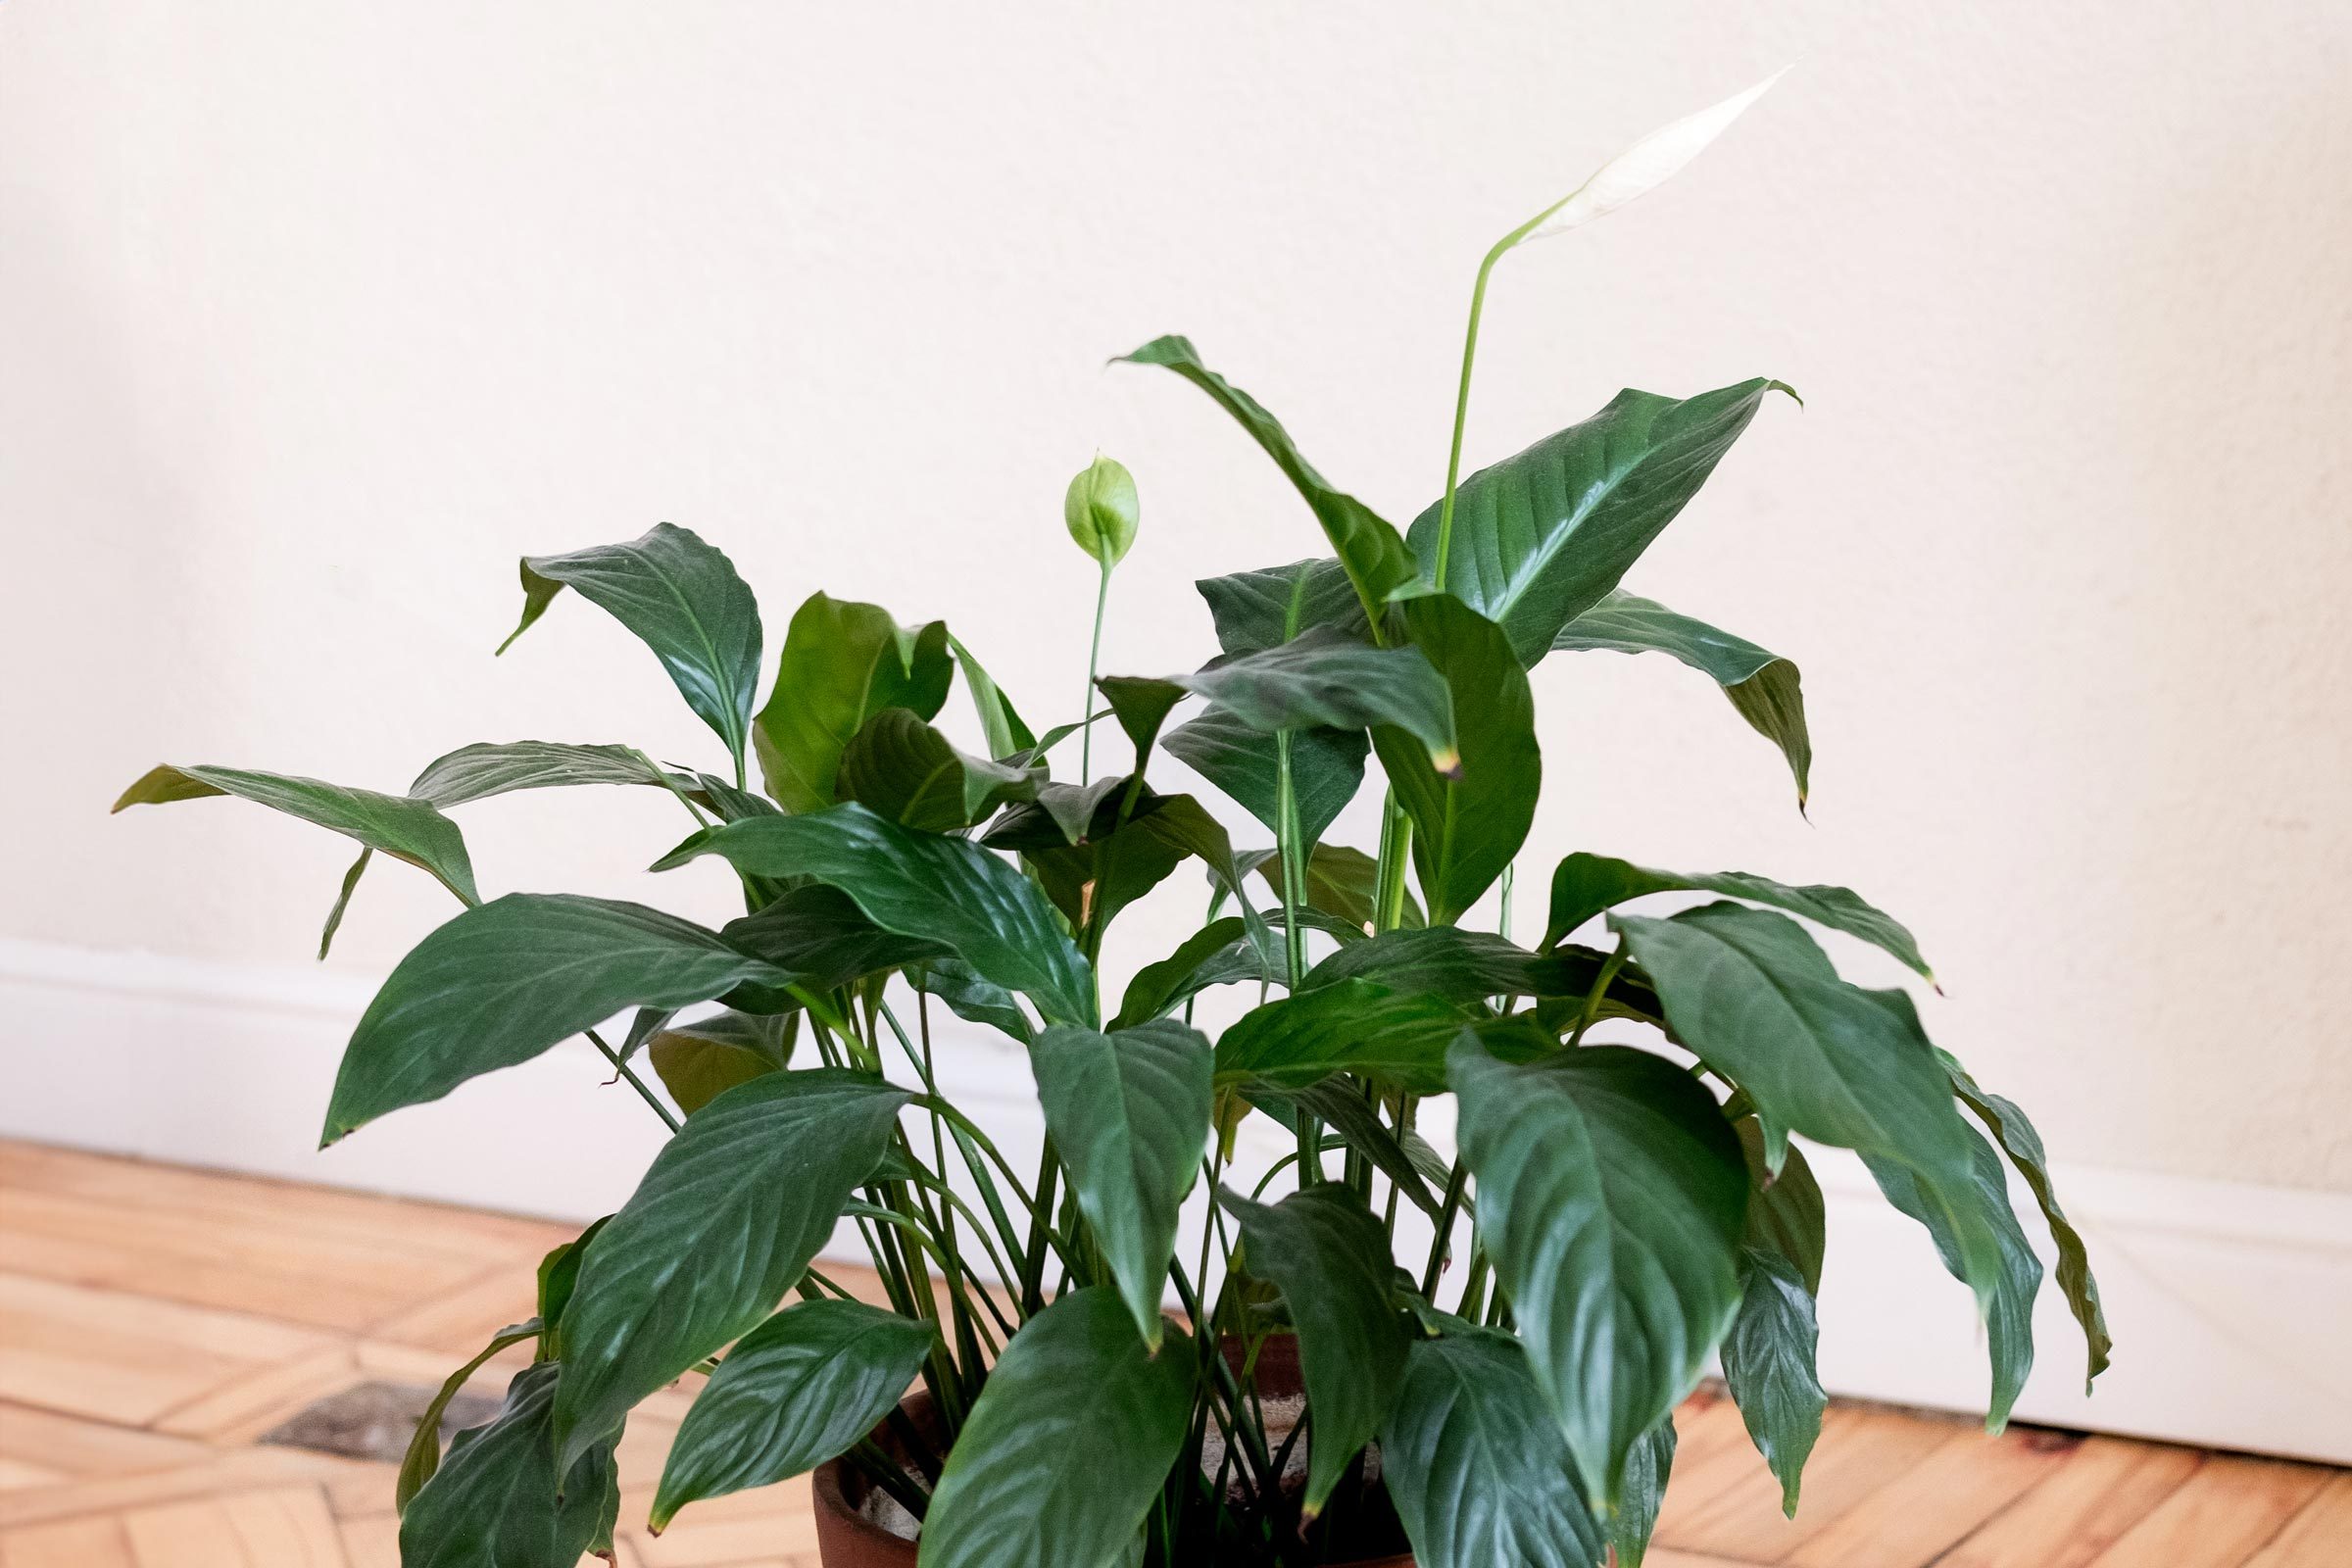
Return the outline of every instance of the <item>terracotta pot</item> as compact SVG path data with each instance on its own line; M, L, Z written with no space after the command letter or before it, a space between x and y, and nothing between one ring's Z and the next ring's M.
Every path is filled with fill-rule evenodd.
M822 1568L916 1568L916 1543L892 1533L865 1516L859 1507L867 1489L862 1479L837 1459L817 1467L812 1479L816 1532ZM1300 1388L1294 1339L1270 1340L1260 1352L1256 1378L1261 1395L1279 1397ZM917 1390L901 1407L926 1436L937 1435L936 1417L928 1394ZM1368 1558L1334 1559L1332 1568L1415 1568L1414 1558L1408 1553ZM896 1456L902 1449L886 1424L873 1433L874 1441ZM1229 1361L1238 1359L1235 1346L1229 1341L1226 1349ZM1039 1564L1036 1568L1058 1568L1053 1564Z

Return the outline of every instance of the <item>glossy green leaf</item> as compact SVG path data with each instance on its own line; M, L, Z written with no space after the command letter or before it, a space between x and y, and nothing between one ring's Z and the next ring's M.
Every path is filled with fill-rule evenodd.
M1583 995L1598 977L1598 964L1567 955L1531 953L1495 934L1441 926L1422 929L1396 929L1342 948L1317 963L1300 984L1301 993L1355 977L1370 980L1396 991L1436 995L1462 1006L1498 997Z
M1173 1331L1155 1355L1145 1346L1116 1291L1097 1288L1066 1294L1025 1324L998 1361L964 1424L931 1498L917 1551L920 1568L1105 1568L1125 1560L1183 1447L1192 1401L1196 1354L1187 1336Z
M656 1158L634 1193L589 1248L564 1325L567 1361L557 1403L557 1437L565 1456L576 1455L595 1434L611 1430L632 1405L765 1319L827 1239L852 1193L877 1166L906 1091L848 1070L821 1068L769 1073L723 1094L691 1116Z
M1141 773L1147 770L1149 756L1169 712L1187 694L1184 689L1154 678L1104 676L1095 682L1135 750L1135 771Z
M1031 1021L1008 990L982 977L971 966L958 958L934 959L906 969L907 981L916 989L941 999L957 1017L994 1027L1026 1045L1035 1032Z
M1329 627L1360 640L1371 640L1370 623L1344 566L1334 558L1298 561L1288 565L1198 580L1195 585L1210 609L1219 647L1228 656L1259 652L1290 640L1310 627Z
M1363 852L1349 847L1316 844L1308 857L1303 902L1307 907L1334 916L1363 935L1374 926L1377 862ZM1270 857L1255 868L1278 896L1283 892L1280 857ZM1403 899L1401 928L1419 928L1426 923L1419 904L1407 893Z
M764 907L722 926L720 936L731 946L786 971L802 986L822 992L903 965L941 959L954 951L942 943L900 934L874 923L852 896L829 883L816 882L788 887Z
M604 784L650 785L659 788L691 789L692 780L665 775L630 747L525 741L513 743L479 743L462 748L429 762L408 789L410 796L443 808L520 790Z
M1228 1027L1216 1045L1216 1074L1219 1084L1300 1088L1340 1071L1376 1074L1409 1088L1430 1092L1444 1087L1446 1051L1470 1018L1462 1008L1434 996L1395 992L1366 980L1350 979L1266 1003Z
M1453 923L1503 872L1527 838L1540 789L1542 770L1530 685L1499 628L1451 596L1440 594L1405 606L1405 621L1417 651L1427 657L1448 690L1459 743L1459 767L1449 770L1435 766L1395 729L1375 728L1372 739L1397 799L1413 822L1412 857L1432 924Z
M1615 1568L1639 1568L1646 1554L1668 1484L1678 1440L1671 1414L1638 1441L1628 1460L1622 1498L1609 1520L1609 1537L1615 1551Z
M1967 1278L1987 1309L2003 1269L2000 1242L1975 1189L1973 1136L1960 1116L1951 1088L1904 994L1869 991L1844 983L1803 928L1784 915L1731 904L1713 904L1661 920L1616 912L1609 920L1653 981L1677 1039L1752 1098L1761 1124L1767 1169L1781 1166L1789 1131L1906 1165L1921 1177L1923 1195L1947 1217L1965 1258Z
M1507 1334L1486 1329L1466 1329L1412 1344L1396 1407L1381 1436L1382 1475L1413 1546L1418 1568L1596 1568L1606 1549L1567 1445L1539 1391L1521 1345Z
M1275 834L1281 831L1276 736L1257 729L1227 709L1212 708L1164 734L1161 748L1191 768ZM1370 743L1362 730L1308 727L1292 731L1293 785L1301 840L1314 845L1360 789Z
M1192 997L1212 986L1251 980L1271 981L1280 977L1245 935L1245 922L1237 916L1226 916L1209 923L1190 937L1168 957L1144 966L1129 983L1112 1028L1124 1029L1170 1012Z
M706 854L721 854L741 871L769 876L804 876L838 888L855 901L869 921L887 931L938 944L959 956L985 978L1031 997L1053 1021L1093 1025L1096 1019L1091 971L1038 891L1007 863L966 840L915 833L852 803L808 815L762 817L736 822L698 836L655 865L664 870Z
M873 715L851 740L840 760L836 786L841 799L860 802L887 818L920 831L949 832L980 822L1007 801L1034 797L1039 779L1031 770L963 754L910 710L893 707Z
M646 1044L650 1061L681 1112L690 1115L729 1089L788 1066L799 1015L751 1015L730 1010L655 1032Z
M1258 1085L1245 1094L1250 1102L1295 1130L1298 1113L1314 1116L1390 1179L1403 1197L1426 1213L1435 1215L1442 1205L1430 1183L1445 1184L1447 1172L1428 1145L1409 1129L1400 1135L1390 1127L1353 1080L1332 1077L1298 1088L1277 1090ZM1458 1200L1465 1212L1474 1212L1474 1204L1466 1198Z
M1663 892L1704 891L1776 907L1870 943L1931 981L1935 978L1909 930L1847 889L1831 885L1788 886L1760 876L1739 872L1695 874L1656 870L1607 857L1579 853L1563 858L1553 873L1545 946L1559 942L1591 918L1633 899Z
M2087 1360L2085 1392L2110 1362L2112 1345L2097 1285L2091 1273L2082 1238L2063 1211L2055 1193L2040 1136L2022 1108L2004 1098L1982 1089L1955 1058L1938 1052L1960 1097L1989 1130L2034 1194L2051 1233L2057 1252L2056 1280L2084 1335Z
M973 710L981 724L991 757L1001 760L1037 746L1038 742L1005 694L972 653L951 633L946 639L957 666L962 672Z
M611 1532L620 1497L612 1453L618 1425L584 1446L571 1463L560 1467L551 1434L552 1406L563 1369L551 1361L526 1368L512 1381L502 1412L489 1425L460 1433L432 1478L416 1493L400 1518L399 1540L402 1568L573 1568L583 1553Z
M1109 1033L1071 1027L1049 1028L1031 1044L1030 1058L1048 1130L1068 1168L1072 1188L1115 1283L1147 1344L1156 1348L1161 1339L1161 1302L1174 1250L1179 1207L1194 1184L1211 1130L1211 1051L1206 1038L1183 1024L1164 1018Z
M413 1498L437 1470L442 1457L440 1429L450 1402L490 1359L515 1345L540 1339L542 1320L535 1318L503 1329L489 1340L484 1348L450 1375L427 1403L418 1420L396 1476L395 1511L405 1512Z
M946 625L936 620L917 628L901 627L880 606L833 599L820 591L799 607L789 627L771 696L757 715L754 739L770 796L790 813L815 812L835 804L841 758L855 736L874 715L890 708L905 708L927 721L942 708L954 673Z
M1243 426L1298 491L1316 516L1369 617L1382 617L1390 600L1416 589L1421 579L1412 551L1393 526L1351 496L1336 490L1299 455L1284 427L1252 398L1205 367L1189 339L1173 335L1159 338L1124 357L1127 362L1170 368L1204 392Z
M1987 1417L1988 1430L2001 1431L2034 1362L2033 1308L2044 1272L2009 1202L2006 1176L2001 1158L1981 1135L1966 1131L1973 1152L1972 1168L1974 1206L1954 1215L1950 1204L1928 1193L1918 1172L1891 1158L1865 1153L1864 1160L1888 1202L1927 1228L1946 1268L1965 1283L1975 1285L1958 1226L1965 1221L1982 1221L1997 1239L2000 1265L1985 1311L1986 1338L1992 1379Z
M1521 663L1531 667L1548 652L1561 628L1601 602L1640 556L1698 490L1773 390L1788 390L1779 382L1759 378L1684 400L1632 390L1622 391L1601 411L1469 477L1457 488L1445 588L1503 629ZM1409 542L1425 572L1434 573L1443 505L1432 505L1410 526Z
M1318 1513L1353 1458L1391 1417L1402 1379L1408 1343L1402 1316L1391 1297L1396 1268L1382 1225L1351 1188L1327 1182L1297 1191L1271 1206L1257 1203L1226 1191L1218 1199L1240 1221L1245 1262L1250 1273L1277 1286L1298 1338L1298 1357L1312 1424L1303 1509L1308 1518Z
M1446 683L1418 649L1377 648L1327 628L1311 628L1293 641L1260 652L1220 660L1191 674L1157 678L1159 685L1201 695L1245 726L1262 733L1316 727L1350 729L1386 724L1402 730L1425 750L1429 766L1446 772L1457 765L1454 714ZM1152 684L1143 677L1124 677L1132 691Z
M1552 651L1607 651L1631 654L1661 652L1715 679L1743 720L1780 749L1795 780L1800 810L1806 803L1812 755L1797 665L1751 643L1619 588L1564 625L1552 639Z
M792 977L727 945L717 934L645 906L572 896L514 894L462 913L426 936L395 968L361 1018L344 1054L326 1116L322 1142L329 1145L365 1123L393 1110L437 1099L473 1076L524 1061L634 1005L677 1006L713 998L744 982L780 984Z
M589 1225L574 1239L550 1250L542 1258L537 1271L537 1317L542 1326L535 1361L562 1360L564 1316L577 1285L578 1274L587 1250L609 1221L609 1214Z
M519 623L500 649L501 653L537 619L566 585L614 616L654 652L692 710L720 736L739 762L744 755L760 662L761 628L756 601L725 555L687 529L663 522L632 541L561 555L523 558L520 570L526 603Z
M1529 1067L1508 1066L1466 1038L1448 1055L1448 1081L1458 1098L1460 1148L1479 1184L1481 1234L1510 1298L1521 1338L1597 1507L1617 1502L1630 1451L1695 1384L1739 1304L1737 1266L1748 1186L1738 1139L1706 1091L1688 1073L1657 1056L1618 1047L1586 1047Z
M785 1481L838 1455L874 1428L904 1396L933 1345L933 1332L926 1323L853 1301L825 1299L801 1302L776 1313L742 1339L724 1357L685 1416L670 1448L651 1513L650 1526L658 1534L689 1502Z
M118 799L111 809L226 795L253 802L325 828L429 872L466 904L478 903L472 870L460 828L427 802L339 786L304 777L219 767L161 765L139 778Z
M1816 1371L1817 1327L1814 1291L1781 1252L1750 1247L1743 1253L1741 1305L1720 1351L1726 1383L1753 1444L1782 1487L1784 1512L1790 1518L1796 1513L1803 1466L1820 1433L1827 1397Z
M1791 1145L1777 1175L1765 1164L1763 1133L1755 1116L1742 1116L1736 1124L1749 1172L1750 1196L1743 1244L1747 1249L1774 1251L1791 1264L1808 1294L1818 1296L1826 1251L1827 1228L1826 1201L1802 1151Z

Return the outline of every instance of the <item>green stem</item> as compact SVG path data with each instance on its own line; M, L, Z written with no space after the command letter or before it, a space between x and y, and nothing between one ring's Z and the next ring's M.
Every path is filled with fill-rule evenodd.
M1107 560L1102 565L1099 590L1095 612L1086 686L1080 710L1082 716L1093 713L1102 630L1112 568ZM1092 726L1091 722L1082 729L1081 787L1091 782L1091 746Z
M681 1122L662 1102L615 1051L593 1030L585 1031L587 1037L607 1058L621 1079L628 1083L663 1122L673 1135L680 1130Z

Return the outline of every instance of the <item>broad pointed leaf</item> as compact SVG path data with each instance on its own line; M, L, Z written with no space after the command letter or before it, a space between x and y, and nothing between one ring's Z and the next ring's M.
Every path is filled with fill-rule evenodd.
M1180 1453L1191 1409L1196 1355L1186 1335L1172 1332L1155 1355L1146 1348L1116 1291L1087 1288L1062 1297L1023 1326L995 1366L954 1447L930 1502L918 1546L920 1568L1105 1568L1125 1560Z
M1298 1355L1312 1425L1303 1509L1308 1518L1317 1514L1352 1459L1390 1419L1401 1384L1408 1342L1402 1317L1391 1295L1396 1269L1381 1223L1351 1188L1325 1182L1301 1189L1270 1206L1223 1191L1218 1199L1240 1221L1246 1263L1250 1273L1278 1287L1298 1338Z
M1427 1144L1408 1128L1401 1135L1389 1127L1353 1081L1334 1076L1301 1088L1278 1090L1257 1086L1245 1094L1250 1102L1295 1130L1300 1111L1321 1121L1351 1149L1371 1161L1406 1199L1427 1213L1436 1214L1442 1205L1430 1183L1444 1184L1447 1173ZM1465 1198L1459 1201L1467 1212L1475 1208Z
M1159 1019L1107 1034L1072 1026L1048 1029L1034 1041L1029 1055L1048 1128L1068 1168L1072 1187L1102 1253L1148 1345L1157 1348L1161 1335L1161 1302L1174 1250L1179 1207L1193 1186L1211 1129L1211 1051L1206 1038L1181 1023Z
M653 1066L681 1111L690 1115L729 1089L788 1066L799 1014L769 1015L749 1014L731 1010L664 1029L652 1035L646 1048Z
M1465 1009L1435 996L1395 992L1367 980L1350 979L1270 1002L1245 1015L1226 1030L1216 1046L1216 1076L1220 1084L1296 1089L1342 1071L1376 1074L1409 1088L1431 1092L1444 1086L1446 1051L1470 1018Z
M526 1368L513 1380L500 1415L488 1425L458 1434L446 1458L401 1515L399 1540L402 1568L573 1568L585 1551L612 1529L620 1500L612 1453L618 1425L583 1447L571 1463L559 1465L551 1431L552 1404L563 1369L551 1361Z
M325 828L426 870L468 906L479 902L466 850L458 826L427 802L335 785L304 777L219 767L160 765L141 777L119 798L112 809L118 812L132 805L157 804L226 795L250 801Z
M945 957L953 951L944 944L892 932L869 919L854 897L827 882L814 882L789 887L760 910L729 922L719 933L729 944L781 969L811 990L827 991L878 972Z
M1583 995L1598 977L1598 964L1567 954L1534 954L1495 934L1440 926L1421 929L1396 929L1342 948L1321 960L1301 981L1301 993L1359 976L1400 992L1432 994L1463 1006L1496 997Z
M395 1479L395 1510L404 1513L416 1494L439 1468L442 1452L440 1429L450 1403L490 1359L514 1346L542 1338L542 1320L534 1318L501 1329L479 1352L449 1375L422 1410Z
M1524 1349L1511 1336L1494 1330L1468 1329L1412 1344L1396 1407L1381 1437L1383 1477L1413 1546L1418 1568L1595 1568L1606 1549L1567 1445L1537 1388Z
M933 1345L933 1331L923 1322L849 1300L822 1299L798 1303L772 1315L730 1349L688 1411L671 1446L651 1513L651 1529L660 1533L686 1503L788 1480L843 1452L881 1421L906 1391Z
M1755 379L1685 400L1626 389L1598 413L1468 478L1458 487L1443 587L1502 627L1520 662L1531 667L1548 652L1562 628L1603 600L1633 564L1699 489L1773 389L1788 390L1775 380ZM1443 504L1423 512L1408 536L1424 571L1436 578Z
M1342 563L1333 557L1296 562L1288 565L1198 580L1195 586L1209 606L1220 649L1229 655L1259 652L1287 641L1311 627L1330 627L1359 639L1370 640L1370 622Z
M1622 1499L1609 1521L1609 1536L1615 1550L1615 1568L1639 1568L1646 1554L1670 1478L1678 1438L1671 1414L1642 1437L1629 1457Z
M1500 629L1449 594L1413 601L1404 614L1415 647L1438 670L1449 694L1460 751L1458 768L1436 767L1394 728L1374 728L1373 743L1399 802L1413 821L1412 857L1433 925L1453 923L1501 875L1527 838L1540 789L1541 758L1534 727L1533 693Z
M520 566L525 603L521 618L500 653L534 622L566 585L613 615L652 649L692 710L720 736L739 762L744 755L760 662L761 629L756 601L726 557L693 532L664 521L633 541L562 555L524 558Z
M957 954L984 977L1031 997L1053 1021L1093 1025L1096 1015L1090 969L1035 888L1005 862L966 840L911 832L853 803L808 815L761 817L731 823L689 841L655 866L664 870L710 852L723 855L741 871L769 876L804 876L838 888L854 900L869 921L887 931L938 944Z
M1139 969L1125 993L1113 1028L1124 1029L1169 1013L1199 992L1212 986L1250 980L1271 981L1280 977L1245 934L1245 922L1238 917L1226 916L1211 922L1193 935L1168 957Z
M1621 904L1658 892L1704 891L1776 907L1870 943L1931 981L1935 978L1909 930L1847 889L1832 885L1791 886L1743 872L1691 874L1651 869L1608 857L1578 853L1561 859L1553 875L1545 946L1556 944L1590 919Z
M766 1318L827 1239L856 1186L874 1171L907 1092L866 1075L822 1067L767 1074L723 1094L697 1112L656 1157L637 1190L589 1247L564 1325L567 1363L557 1400L557 1437L565 1456L577 1455L598 1432L610 1431L631 1406Z
M953 667L945 622L934 621L917 628L901 627L880 606L833 599L819 592L799 607L789 627L771 696L757 715L755 741L770 795L790 813L813 812L835 804L841 759L853 738L875 713L903 707L926 721L939 711L951 683Z
M1320 523L1369 618L1381 618L1389 602L1420 583L1412 552L1393 526L1351 496L1336 490L1299 455L1280 422L1252 398L1205 367L1189 339L1174 335L1158 338L1125 357L1126 362L1169 368L1207 394L1246 429L1299 492Z
M409 795L443 808L519 790L603 784L649 785L660 788L691 789L694 781L662 773L633 749L616 745L587 745L525 741L511 743L479 743L462 748L430 761L410 786Z
M1227 709L1214 708L1165 733L1161 746L1276 834L1281 831L1277 737L1254 727ZM1293 787L1302 841L1315 844L1360 789L1370 743L1362 730L1309 727L1292 731Z
M1582 1048L1530 1067L1512 1067L1465 1039L1448 1055L1448 1079L1459 1100L1462 1153L1479 1183L1481 1234L1511 1300L1521 1338L1597 1507L1616 1503L1632 1448L1694 1386L1739 1305L1737 1267L1748 1184L1737 1138L1708 1094L1690 1074L1654 1055L1618 1047Z
M1750 1196L1743 1244L1746 1249L1774 1251L1790 1263L1809 1294L1818 1296L1826 1251L1827 1225L1825 1198L1802 1151L1791 1145L1777 1175L1765 1164L1763 1136L1757 1118L1745 1115L1736 1123L1750 1179Z
M836 787L842 799L858 801L882 815L910 828L933 832L954 832L983 820L1006 801L1033 798L1039 779L1027 769L963 754L908 709L892 708L875 714L854 736L841 757Z
M1795 780L1800 810L1806 803L1812 755L1797 665L1757 646L1619 588L1564 625L1552 640L1552 651L1609 651L1630 654L1662 652L1715 679L1742 719L1780 749Z
M1784 1512L1791 1519L1796 1513L1803 1466L1819 1435L1827 1398L1815 1369L1818 1338L1814 1294L1789 1260L1779 1252L1750 1247L1743 1253L1741 1305L1720 1353L1727 1385L1754 1445L1782 1486Z
M1446 772L1457 766L1455 721L1446 681L1418 649L1374 647L1328 628L1311 628L1294 640L1260 652L1220 660L1191 674L1161 677L1157 684L1199 694L1247 726L1264 733L1319 726L1350 730L1386 724L1406 732L1426 753L1429 766ZM1131 691L1152 683L1140 677L1125 677Z
M464 912L426 936L397 966L364 1013L346 1050L328 1108L322 1142L329 1144L383 1113L439 1098L473 1076L525 1060L633 1005L677 1006L710 999L745 982L781 983L791 977L724 943L717 934L645 906L572 896L514 894Z
M905 972L915 989L939 998L959 1017L994 1027L1026 1045L1035 1032L1031 1021L1008 990L980 976L969 964L958 958L942 958L911 966Z

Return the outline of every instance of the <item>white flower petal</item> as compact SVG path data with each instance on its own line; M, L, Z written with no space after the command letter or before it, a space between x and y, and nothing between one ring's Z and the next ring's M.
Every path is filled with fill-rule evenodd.
M1655 130L1601 167L1573 194L1554 209L1525 237L1532 239L1546 237L1599 219L1649 192L1676 174L1786 74L1788 67L1731 98Z

